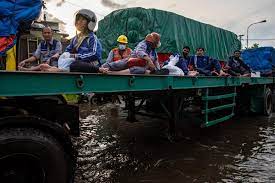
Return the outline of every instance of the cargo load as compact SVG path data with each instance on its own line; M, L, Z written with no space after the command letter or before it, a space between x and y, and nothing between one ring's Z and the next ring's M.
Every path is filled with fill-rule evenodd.
M109 51L117 45L116 40L119 35L123 34L127 36L129 40L129 47L134 48L148 33L157 32L161 34L161 39L162 45L157 51L161 53L181 53L183 46L189 46L191 49L191 53L193 53L197 47L204 47L209 56L222 60L226 60L236 49L240 49L241 44L237 37L237 35L229 31L207 24L196 21L174 13L155 9L133 8L128 8L115 11L105 17L99 23L97 35L100 38L103 45L103 58L106 58Z
M262 76L268 76L272 74L272 71L275 66L275 49L272 47L261 47L259 48L243 50L242 55L243 61L253 70L251 71L260 72Z

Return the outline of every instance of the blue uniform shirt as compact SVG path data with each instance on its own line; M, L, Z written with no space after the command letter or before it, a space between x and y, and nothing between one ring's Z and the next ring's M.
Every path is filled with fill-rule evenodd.
M42 41L38 46L34 54L34 56L42 62L44 62L48 61L51 57L57 53L61 54L62 52L62 45L60 41L52 39L50 42L48 42ZM53 47L52 48L52 49L49 48Z
M186 75L188 75L189 69L188 71L188 66L190 59L190 57L185 58L180 56L179 59L178 64L177 62L176 66L181 69L184 73Z
M96 61L100 62L102 52L102 48L100 43L98 39L94 34L92 31L82 42L78 48L76 48L77 42L77 36L73 37L70 43L66 49L66 52L69 52L73 54L76 54L76 60L80 61L91 62ZM76 51L75 52L75 53L72 52Z
M198 56L194 55L196 56L192 56L190 61L190 65L201 74L207 75L211 75L211 70L212 72L215 68L218 73L221 71L221 66L218 60L210 58L209 56Z

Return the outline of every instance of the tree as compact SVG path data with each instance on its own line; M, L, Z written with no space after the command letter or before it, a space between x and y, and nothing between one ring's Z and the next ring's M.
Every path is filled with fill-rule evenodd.
M259 48L259 44L258 43L254 43L251 47L252 49L257 48Z

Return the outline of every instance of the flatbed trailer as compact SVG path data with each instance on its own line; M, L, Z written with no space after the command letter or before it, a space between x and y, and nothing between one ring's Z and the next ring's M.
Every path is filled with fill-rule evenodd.
M225 77L187 77L144 75L125 75L73 73L20 72L14 72L0 71L0 97L0 180L25 180L25 182L51 182L72 182L76 158L76 154L70 139L70 135L79 136L79 107L69 104L62 98L62 94L70 94L93 93L100 95L120 95L124 96L128 112L128 121L135 121L138 114L149 115L146 110L141 113L141 108L145 103L149 106L156 106L161 108L163 114L165 114L169 122L169 134L175 134L177 123L185 123L183 114L189 105L194 104L199 105L201 121L197 124L203 128L215 125L229 119L235 115L237 111L241 110L241 106L253 112L268 116L273 113L274 90L275 78ZM150 115L155 118L160 115ZM21 165L27 162L28 166ZM33 175L33 171L38 172Z

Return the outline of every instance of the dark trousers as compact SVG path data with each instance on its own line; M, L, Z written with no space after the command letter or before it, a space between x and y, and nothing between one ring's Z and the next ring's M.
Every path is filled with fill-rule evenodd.
M92 63L88 62L78 61L73 62L70 66L70 72L77 72L92 73L97 73L99 69L99 67L98 66L94 66Z

